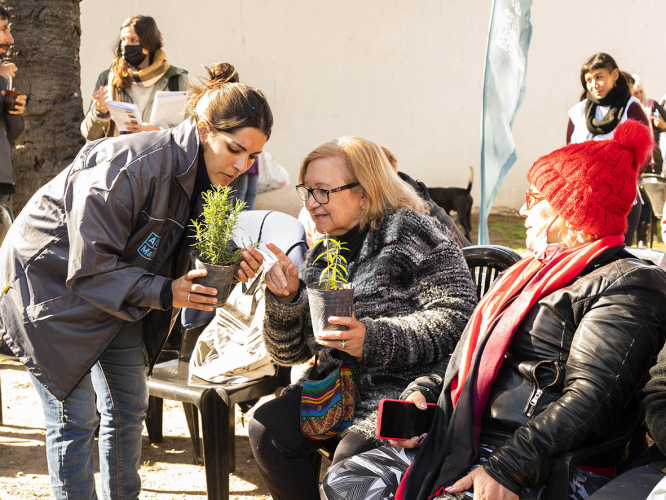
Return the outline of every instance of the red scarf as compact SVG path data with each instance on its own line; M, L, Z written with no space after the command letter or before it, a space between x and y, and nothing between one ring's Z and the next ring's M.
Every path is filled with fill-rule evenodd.
M494 330L495 334L488 342L482 354L480 366L485 367L476 380L475 417L478 409L483 413L493 383L515 332L527 313L537 301L565 286L576 278L586 266L609 248L620 246L624 243L624 235L612 235L564 252L545 265L533 257L526 257L507 270L492 291L483 298L477 307L470 321L470 330L462 354L458 374L451 383L451 399L455 406L465 383L476 347L481 337L509 303L515 298Z
M542 298L564 287L578 277L586 266L610 248L624 244L624 235L612 235L564 252L545 265L531 256L523 259L508 269L489 293L481 300L468 324L465 343L461 356L458 372L450 384L451 400L455 407L466 383L474 383L474 394L472 406L472 429L474 436L474 442L478 447L481 430L481 421L493 384L512 339L522 321L533 305ZM489 327L498 319L503 310L504 312L494 328L482 352L477 352L477 345L489 331ZM481 356L478 366L482 368L474 379L468 378L474 356ZM396 500L401 500L407 473L402 479Z

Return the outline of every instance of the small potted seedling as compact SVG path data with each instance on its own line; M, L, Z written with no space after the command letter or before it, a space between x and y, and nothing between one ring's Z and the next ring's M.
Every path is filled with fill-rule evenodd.
M191 253L194 269L207 269L207 276L195 278L193 282L217 289L217 302L214 307L223 307L234 285L234 276L240 267L243 248L236 248L231 245L234 233L238 225L240 213L245 210L246 204L237 198L235 206L231 206L234 192L231 188L213 185L211 189L202 193L203 202L203 210L199 220L192 220L191 226L194 231L194 243L190 246L195 247ZM253 243L249 246L257 247L258 243Z
M313 248L322 245L322 251L316 258L314 262L324 260L327 265L320 275L319 283L308 284L308 297L313 328L315 335L319 334L323 331L344 330L349 328L343 325L331 324L327 319L332 316L345 317L352 317L354 286L347 281L348 275L347 262L340 252L346 250L345 243L340 242L326 235L315 244Z

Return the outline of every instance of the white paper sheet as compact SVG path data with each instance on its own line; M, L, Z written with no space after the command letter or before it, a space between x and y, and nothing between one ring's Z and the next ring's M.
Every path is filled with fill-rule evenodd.
M109 101L108 106L111 116L115 123L119 132L125 132L129 130L126 125L126 122L138 124L142 123L141 115L138 107L136 104L116 101Z
M150 123L154 125L165 125L173 126L178 124L183 120L186 107L187 97L187 92L183 91L160 91L156 92L150 119Z

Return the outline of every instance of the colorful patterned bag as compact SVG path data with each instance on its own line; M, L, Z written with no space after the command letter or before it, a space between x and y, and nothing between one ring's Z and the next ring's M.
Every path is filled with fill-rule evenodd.
M304 435L313 440L324 440L329 439L342 432L351 425L354 414L357 391L354 381L352 368L342 363L337 369L322 380L306 380L302 388L301 407L301 428ZM313 370L316 371L318 358L316 356Z

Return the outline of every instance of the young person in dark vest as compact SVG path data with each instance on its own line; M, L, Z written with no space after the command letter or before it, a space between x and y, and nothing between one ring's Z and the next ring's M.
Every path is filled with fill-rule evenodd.
M649 127L649 123L639 100L632 96L628 83L612 57L605 53L597 53L589 58L581 67L580 78L583 89L580 101L569 110L569 121L567 129L567 144L584 142L590 140L603 140L613 138L615 130L619 124L629 119L635 120ZM628 245L632 244L633 236L637 228L643 201L638 196L628 215L625 238ZM641 166L641 172L645 169L648 159L645 165Z

